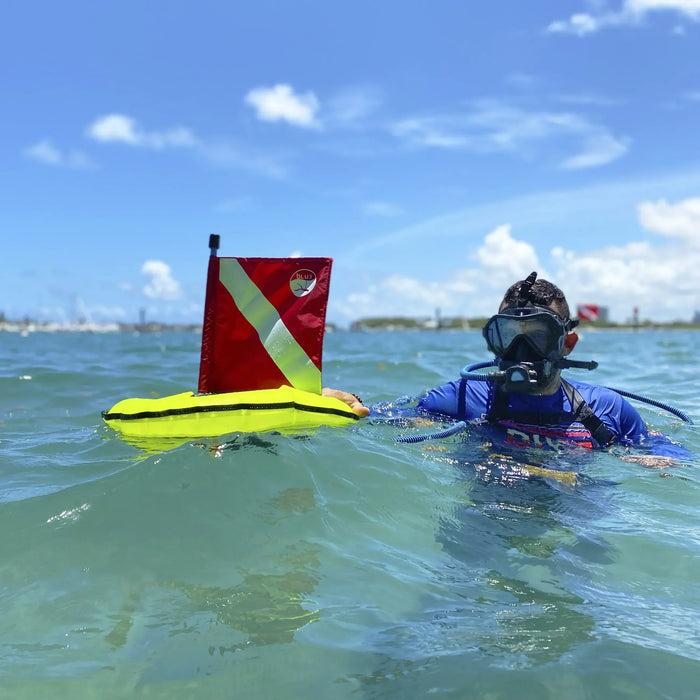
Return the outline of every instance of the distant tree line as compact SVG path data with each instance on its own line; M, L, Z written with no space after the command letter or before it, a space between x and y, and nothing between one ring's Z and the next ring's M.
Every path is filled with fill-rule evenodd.
M350 330L358 331L367 330L481 330L490 317L463 318L455 317L438 319L401 317L374 317L358 319L350 325ZM636 322L630 321L623 323L618 323L606 320L598 320L594 321L581 321L579 328L619 329L642 328L647 329L660 328L700 330L700 320L691 322L681 321L663 322L663 323L646 320Z

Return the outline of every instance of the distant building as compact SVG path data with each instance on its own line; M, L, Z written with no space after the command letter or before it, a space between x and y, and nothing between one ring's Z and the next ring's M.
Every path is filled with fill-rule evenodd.
M608 307L602 306L595 304L579 304L577 307L577 316L579 320L588 322L599 321L608 321L609 315Z
M693 317L693 323L700 323L700 311L698 311L696 310Z

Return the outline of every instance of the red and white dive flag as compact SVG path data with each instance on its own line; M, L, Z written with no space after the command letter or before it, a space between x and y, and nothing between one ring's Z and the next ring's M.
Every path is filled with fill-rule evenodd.
M590 304L579 304L577 307L577 315L580 320L587 321L595 321L599 319L600 315L600 309L598 305Z
M275 388L284 385L319 394L321 390L322 349L332 258L222 258L212 255L209 261L198 393L220 393Z

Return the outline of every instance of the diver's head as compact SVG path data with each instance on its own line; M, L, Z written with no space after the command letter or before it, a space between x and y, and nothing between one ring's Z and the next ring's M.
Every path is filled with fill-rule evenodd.
M570 311L568 303L563 292L559 287L544 279L537 279L537 273L533 272L525 279L511 285L505 293L499 307L499 313L509 307L517 306L522 307L530 305L534 305L548 308L564 320L568 320L570 316Z
M563 293L557 286L546 280L537 280L534 271L527 279L516 283L507 290L499 308L499 312L488 321L482 332L490 350L497 356L500 369L508 373L506 391L543 394L552 393L558 388L560 376L559 361L571 352L579 337L572 331L577 322L569 319L569 306Z

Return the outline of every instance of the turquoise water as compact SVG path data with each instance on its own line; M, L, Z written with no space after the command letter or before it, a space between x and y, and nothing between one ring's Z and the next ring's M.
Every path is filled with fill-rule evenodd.
M410 446L394 442L407 428L366 421L346 429L320 429L308 435L230 436L148 453L123 442L101 423L100 412L125 397L165 395L196 388L200 337L193 334L0 334L0 695L4 698L291 698L301 697L366 698L698 698L700 670L700 459L660 471L621 461L619 452L566 454L557 467L581 474L575 486L546 477L527 478L473 433ZM337 332L326 336L324 383L358 392L368 403L416 394L456 376L464 363L487 359L479 332L366 334ZM682 408L700 425L698 335L690 331L587 332L574 356L601 362L594 375L571 371L570 376L645 394ZM700 455L699 430L644 404L636 404L647 422Z

